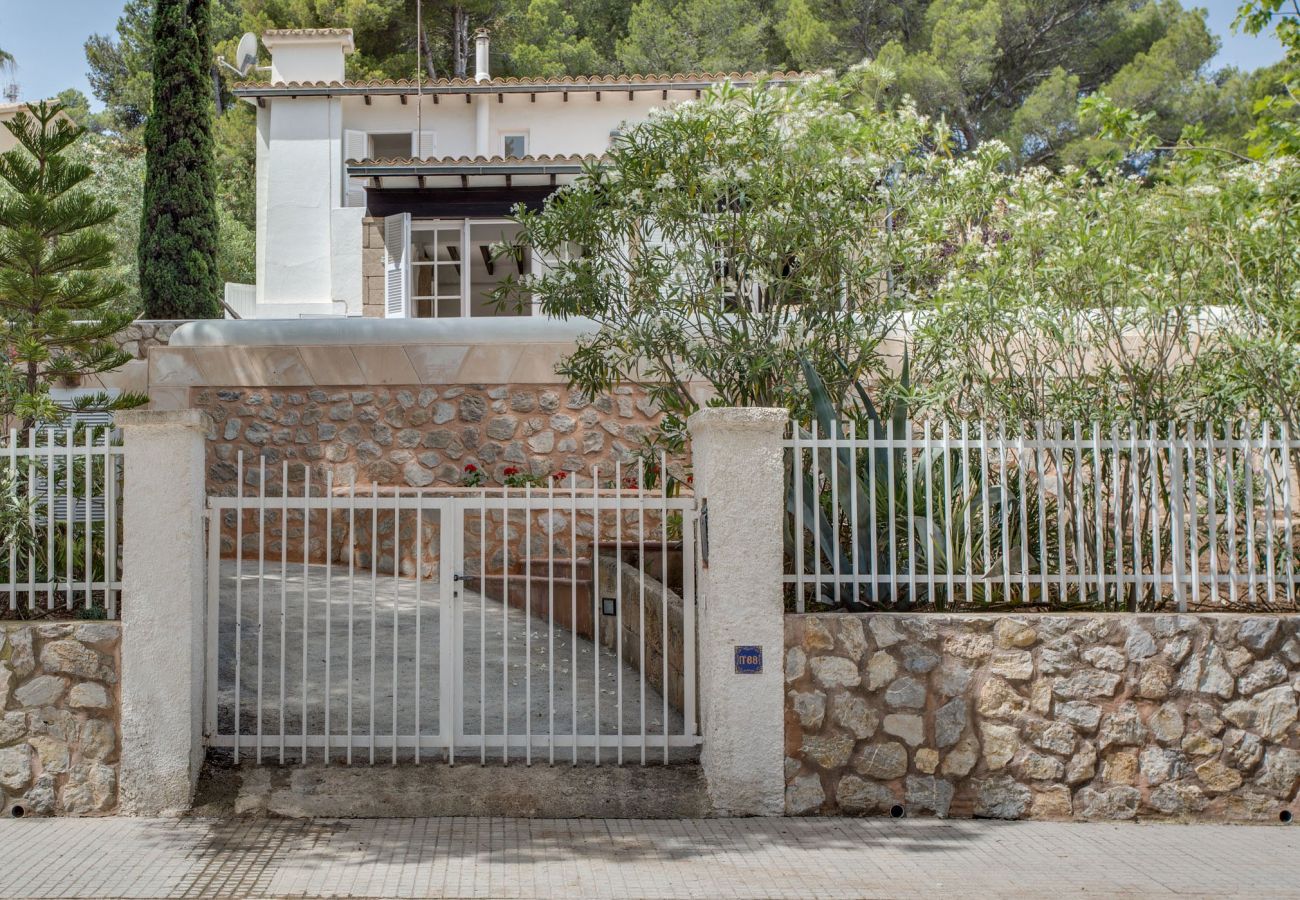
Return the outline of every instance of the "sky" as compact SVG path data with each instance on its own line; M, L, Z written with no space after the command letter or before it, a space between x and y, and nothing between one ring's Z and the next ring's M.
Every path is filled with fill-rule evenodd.
M0 89L14 79L20 85L20 99L30 100L52 96L69 87L76 87L91 98L94 109L102 106L92 96L87 80L83 46L86 38L95 33L113 34L116 21L124 4L123 0L0 0L0 45L17 59L17 72L10 76L0 76ZM1247 70L1270 64L1282 57L1281 47L1272 35L1256 37L1231 33L1231 26L1238 0L1200 0L1196 5L1208 10L1210 27L1223 41L1222 50L1212 65L1216 67L1231 65Z

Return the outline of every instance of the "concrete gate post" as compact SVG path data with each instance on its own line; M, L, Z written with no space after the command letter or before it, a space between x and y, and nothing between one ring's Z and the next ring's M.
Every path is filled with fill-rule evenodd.
M205 480L204 441L210 418L199 410L143 411L122 412L115 419L124 432L123 561L120 794L124 814L157 815L189 808L203 757L203 690L206 640L204 530Z
M785 409L753 408L705 408L689 418L695 489L706 511L707 535L702 535L699 577L699 661L703 767L714 812L723 815L780 815L784 812L783 577L782 525L784 490L782 441L789 416Z

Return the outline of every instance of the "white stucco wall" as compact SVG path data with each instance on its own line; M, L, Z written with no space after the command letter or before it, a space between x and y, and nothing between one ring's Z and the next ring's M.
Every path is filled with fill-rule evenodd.
M330 37L319 40L310 40L302 38L267 38L263 42L272 52L271 79L273 83L300 82L320 82L341 81L344 76L344 65L343 40L338 37Z
M326 314L335 295L332 285L332 210L339 206L341 174L341 119L336 98L302 98L274 104L269 114L269 135L264 192L259 195L259 216L266 222L262 243L262 266L259 272L259 304L319 303ZM361 237L359 222L355 237L359 248Z
M199 410L158 411L133 410L117 414L117 423L123 430L125 447L121 699L122 744L120 778L122 810L125 814L154 816L183 810L189 807L203 757L202 721L206 637L204 544L205 434L211 420Z
M784 811L784 641L782 520L784 504L783 435L790 414L784 409L744 408L703 408L689 418L696 492L707 510L706 555L699 571L699 661L701 726L703 738L702 765L713 810L720 815L782 815ZM736 646L759 646L764 659L761 674L737 674L734 653Z

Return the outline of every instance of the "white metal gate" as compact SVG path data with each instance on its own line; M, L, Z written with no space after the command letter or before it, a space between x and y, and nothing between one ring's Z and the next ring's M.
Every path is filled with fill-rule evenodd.
M288 464L245 471L242 458L237 462L239 495L209 498L209 550L206 730L209 747L228 748L237 762L393 763L407 761L669 762L692 757L698 745L695 665L695 500L644 489L645 470L592 471L588 488L553 477L516 487L427 490L377 486L338 488Z

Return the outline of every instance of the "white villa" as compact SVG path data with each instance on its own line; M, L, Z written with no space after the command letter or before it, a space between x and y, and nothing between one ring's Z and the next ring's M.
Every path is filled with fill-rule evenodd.
M370 316L394 318L483 317L499 314L486 298L511 268L521 275L544 263L527 253L508 260L493 257L489 248L512 234L508 214L518 202L533 207L605 151L624 124L645 119L652 109L693 98L725 78L742 85L756 81L755 74L696 74L509 79L491 77L488 32L477 32L475 78L431 81L347 81L344 57L354 49L350 29L308 29L265 31L261 40L271 55L270 82L236 85L235 95L257 107L256 190L256 285L228 285L227 304L243 318Z

